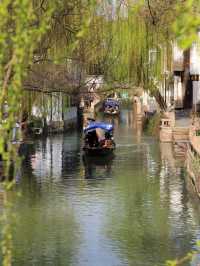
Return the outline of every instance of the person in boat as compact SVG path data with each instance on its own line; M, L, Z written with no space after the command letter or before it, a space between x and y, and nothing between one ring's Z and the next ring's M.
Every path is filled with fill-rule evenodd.
M93 118L88 117L84 117L83 125L83 129L87 128L87 127L91 122L95 122L95 119Z
M86 142L89 146L90 147L98 147L99 145L99 140L97 135L96 130L94 130L92 131L87 133L86 138Z
M105 135L105 139L103 147L109 148L112 147L113 143L112 136L110 133L111 132L106 132Z
M109 132L107 132L103 135L100 129L97 129L87 133L86 142L88 143L89 147L100 147L107 148L111 147L113 143L112 141L112 137Z
M114 144L113 138L112 137L112 133L113 127L111 124L97 123L93 122L89 124L87 128L84 129L85 135L85 149L96 148L113 148Z
M86 135L86 142L88 143L89 147L111 147L112 145L112 137L110 133L108 132L104 132L102 129L98 128L90 132Z
M99 146L104 148L108 148L112 147L113 142L112 139L112 134L111 136L110 132L106 132L101 129L97 128L99 129L96 129L97 136L98 138Z

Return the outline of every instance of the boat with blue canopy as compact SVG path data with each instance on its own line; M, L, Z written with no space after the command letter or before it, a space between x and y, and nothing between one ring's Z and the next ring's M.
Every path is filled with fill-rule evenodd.
M113 98L108 98L104 101L103 105L103 109L105 114L114 115L116 115L120 113L120 104L118 100Z
M112 124L108 123L100 122L90 122L84 129L84 145L83 150L84 150L86 154L93 155L106 155L112 153L114 150L116 145L115 144L113 136L113 132L114 128Z
M84 129L84 132L87 132L92 131L99 128L105 131L109 131L107 132L113 131L114 128L112 124L108 123L100 122L90 122L88 126Z

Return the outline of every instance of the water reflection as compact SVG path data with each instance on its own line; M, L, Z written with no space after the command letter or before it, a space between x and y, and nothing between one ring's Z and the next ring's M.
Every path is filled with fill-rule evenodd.
M110 155L105 157L97 157L99 156L93 157L85 155L82 157L85 169L85 178L88 179L95 179L110 178L111 176L112 165L114 157L114 153Z
M116 194L114 190L109 200L109 206L107 209L107 216L105 227L105 235L113 240L113 241L120 250L121 256L128 261L127 265L163 265L164 261L170 258L181 256L186 253L191 249L191 245L194 244L195 228L198 228L199 220L194 219L191 215L191 206L186 189L183 167L180 171L180 175L173 175L170 169L155 159L155 145L148 146L148 151L142 155L146 158L147 164L144 159L136 164L142 168L134 167L134 174L131 168L127 169L123 175L116 163L114 176L119 180L121 189ZM138 157L141 151L137 151L135 156ZM144 168L144 173L139 169ZM164 183L162 179L164 174Z
M81 141L82 135L78 133L76 133L72 135L67 135L63 137L62 143L62 168L61 166L62 171L61 175L65 178L70 178L74 176L73 173L77 172L80 170L81 152L82 145Z
M162 146L154 139L141 134L140 126L135 124L133 112L124 110L118 118L105 118L115 124L115 137L117 145L114 158L84 158L82 151L82 136L78 133L59 135L35 142L35 152L30 154L28 159L24 161L17 190L10 195L14 203L19 220L14 231L14 250L13 265L33 265L108 266L140 265L145 266L163 265L166 259L182 256L193 248L200 235L199 203L192 200L187 192L184 167L173 156L173 152L170 146ZM20 198L16 197L18 190L23 194Z
M79 248L80 242L80 235L79 224L77 221L72 207L64 196L60 197L63 193L61 188L59 189L57 185L57 176L52 177L53 171L55 171L55 164L49 170L45 163L46 171L42 170L42 162L39 162L39 158L43 158L43 162L50 159L42 154L37 150L35 155L31 157L31 161L26 159L23 163L22 171L21 173L22 177L16 191L9 195L11 199L15 204L15 213L17 213L17 221L13 228L14 241L13 258L13 265L36 265L40 266L47 265L72 265L72 262L76 264L76 254ZM45 150L48 150L51 142L47 142L45 146ZM41 141L37 147L44 147ZM19 191L21 196L16 196ZM58 156L58 163L60 158Z

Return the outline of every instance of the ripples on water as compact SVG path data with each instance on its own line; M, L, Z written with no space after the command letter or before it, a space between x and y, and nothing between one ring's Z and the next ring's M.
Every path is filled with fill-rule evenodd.
M125 111L121 115L121 119L114 120L117 148L114 156L106 159L98 158L92 159L84 158L81 149L81 135L77 133L52 137L45 140L38 140L34 146L34 150L29 160L24 163L17 188L22 194L21 198L16 197L14 191L12 196L15 203L18 221L14 231L14 252L13 265L63 265L86 266L122 266L126 265L143 266L163 265L166 259L182 256L193 248L200 235L199 226L200 222L198 205L192 202L187 191L184 168L181 164L173 158L172 148L169 144L162 146L153 138L142 136L134 122L131 112ZM199 265L194 260L194 265Z

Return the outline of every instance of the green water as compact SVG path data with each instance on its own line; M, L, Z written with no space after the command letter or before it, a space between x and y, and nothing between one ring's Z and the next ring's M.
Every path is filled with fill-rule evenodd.
M32 265L43 266L47 265L94 266L143 266L164 265L165 260L182 256L195 247L195 242L200 236L200 218L198 206L199 203L193 200L187 190L184 167L183 163L174 159L170 144L160 146L156 139L141 135L135 128L131 111L122 111L120 119L114 119L115 127L115 135L117 146L114 158L87 160L83 161L81 147L81 135L77 133L52 137L45 140L36 140L30 159L24 162L21 172L17 178L17 189L9 195L15 204L15 212L17 216L17 221L14 232L14 243L13 266ZM16 196L17 191L22 193L21 197ZM192 265L199 265L195 261Z

